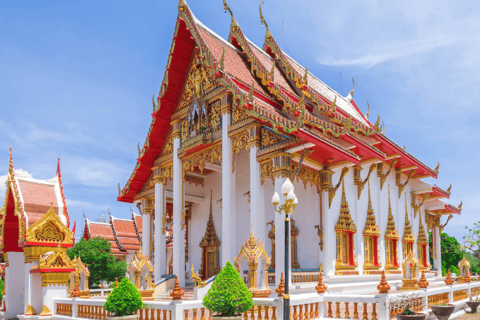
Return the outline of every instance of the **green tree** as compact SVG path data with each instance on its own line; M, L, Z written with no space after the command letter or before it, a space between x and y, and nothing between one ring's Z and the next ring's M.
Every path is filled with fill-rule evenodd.
M98 287L101 281L106 281L109 283L115 282L115 278L121 279L125 277L127 271L127 267L125 261L117 261L111 252L110 248L111 246L107 239L99 237L88 240L82 239L66 252L70 259L74 259L76 257L80 257L83 263L88 267L90 272L89 283L91 287Z
M253 301L252 296L237 270L233 266L228 260L225 266L218 274L209 290L203 299L203 305L212 312L215 312L221 316L230 317L243 313L253 307Z

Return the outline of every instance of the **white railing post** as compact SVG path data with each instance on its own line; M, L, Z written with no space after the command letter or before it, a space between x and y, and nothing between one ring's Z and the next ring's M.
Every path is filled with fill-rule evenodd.
M453 295L453 286L450 285L449 288L450 289L448 293L449 304L452 304L454 302Z
M426 294L424 295L426 296L422 297L423 307L423 311L426 312L427 312L429 308L428 305L428 296L427 289L425 288L420 290Z
M381 320L388 320L390 319L389 304L389 299L388 294L379 294L380 298L380 300L378 303L379 308L378 315L378 319Z
M318 295L322 296L322 300L323 301L319 302L319 319L326 318L327 314L326 303L325 296L328 294L323 293Z
M283 299L278 299L280 303L278 303L277 310L277 319L281 320L281 319L283 320L284 314L284 310Z
M173 309L172 312L172 316L171 320L184 320L183 309L182 307L181 309L181 301L177 302L175 301L172 305Z
M77 298L72 301L72 318L76 318L78 313L78 309Z

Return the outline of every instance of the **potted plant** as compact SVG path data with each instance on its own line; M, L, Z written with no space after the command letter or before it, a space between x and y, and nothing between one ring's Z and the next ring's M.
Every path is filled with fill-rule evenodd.
M444 303L442 304L437 304L431 305L431 309L434 315L440 320L448 320L450 316L454 311L455 309L455 305L453 304L448 304Z
M478 296L474 298L472 296L470 292L469 297L469 301L467 303L468 307L471 309L471 313L476 313L477 311L477 309L480 304L480 300L479 300Z
M225 266L218 274L213 282L211 287L203 299L203 305L212 312L214 312L218 315L212 317L218 319L241 319L243 313L253 307L253 301L252 296L237 270L233 266L230 262L227 262Z
M396 310L402 310L402 312L395 315L398 320L425 320L427 314L415 312L412 307L413 306L418 303L418 299L422 297L419 296L419 292L414 293L412 292L408 292L406 293L400 294L393 298L390 302L390 307Z
M142 298L140 293L134 284L128 279L124 277L119 284L109 295L104 305L105 310L109 311L113 314L109 319L138 319L137 310L142 308L143 306Z

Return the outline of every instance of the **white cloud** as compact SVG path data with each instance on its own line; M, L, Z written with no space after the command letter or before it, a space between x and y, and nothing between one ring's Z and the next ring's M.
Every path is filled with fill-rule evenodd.
M68 158L63 161L64 165L62 169L62 173L73 175L73 179L70 180L71 183L77 183L89 186L102 187L115 187L119 182L124 181L126 176L130 174L129 170L120 167L114 162L102 159L94 158Z
M70 199L66 199L67 206L69 209L73 209L79 211L88 211L86 210L93 211L104 211L108 210L110 206L108 205L103 205L93 204L89 202L78 200Z

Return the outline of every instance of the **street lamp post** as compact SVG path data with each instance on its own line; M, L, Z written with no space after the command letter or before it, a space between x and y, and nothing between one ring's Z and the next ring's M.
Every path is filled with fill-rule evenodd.
M286 202L277 208L280 202L280 197L276 191L272 198L272 203L275 207L275 211L280 214L285 213L285 261L284 265L285 279L285 292L283 296L284 320L290 320L290 308L289 285L289 281L290 277L289 272L289 228L289 215L293 214L295 210L296 205L298 204L298 200L294 193L294 187L290 180L288 177L282 186L281 190L282 194L286 197Z

